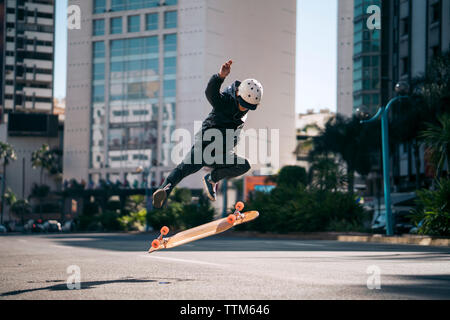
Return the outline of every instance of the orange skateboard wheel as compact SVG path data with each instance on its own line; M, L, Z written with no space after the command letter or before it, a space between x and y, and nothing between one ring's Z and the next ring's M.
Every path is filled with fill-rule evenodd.
M162 235L167 235L169 232L169 228L167 226L163 226L165 227L162 227L160 231Z
M244 209L244 203L240 201L236 203L235 208L237 211L240 211Z
M154 249L158 249L160 246L160 241L156 239L154 241L153 239L152 246Z
M227 221L229 224L234 224L236 220L236 216L233 214L232 214L228 216Z

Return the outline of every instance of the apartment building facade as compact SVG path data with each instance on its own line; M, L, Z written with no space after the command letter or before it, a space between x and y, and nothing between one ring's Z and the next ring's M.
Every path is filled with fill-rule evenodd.
M158 185L175 164L171 156L175 143L172 135L175 129L183 128L193 137L196 129L194 123L203 120L211 109L204 95L206 85L211 75L218 72L220 65L230 58L234 60L232 73L223 85L223 89L237 79L256 78L265 86L264 101L259 111L250 113L245 128L279 129L280 164L293 163L295 144L295 96L294 89L296 4L294 0L268 1L167 0L163 1L100 0L92 1L70 0L69 5L79 6L81 13L81 29L69 30L64 166L64 178L97 182L101 179L133 183L144 178L135 168L142 167L152 185ZM180 186L201 189L200 173L186 179Z

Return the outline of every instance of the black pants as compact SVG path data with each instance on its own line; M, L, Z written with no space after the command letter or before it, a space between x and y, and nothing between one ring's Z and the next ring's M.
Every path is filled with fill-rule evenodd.
M221 159L213 163L210 161L205 161L202 155L204 150L211 142L198 140L196 135L196 141L188 154L185 158L169 175L162 184L161 189L170 183L172 185L166 190L169 195L175 186L186 177L199 171L204 167L209 167L213 169L211 173L211 179L216 183L223 179L233 178L242 175L251 169L251 167L247 159L240 157L234 153L234 150L228 150L220 153L216 159Z

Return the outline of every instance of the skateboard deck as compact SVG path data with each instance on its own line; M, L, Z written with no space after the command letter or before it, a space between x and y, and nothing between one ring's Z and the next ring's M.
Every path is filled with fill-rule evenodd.
M215 235L223 232L230 229L235 226L244 223L251 221L255 219L259 216L259 211L250 211L241 214L240 218L233 219L234 223L230 223L230 217L226 218L222 218L184 231L178 233L170 237L164 238L160 241L160 245L156 248L151 246L148 252L151 253L163 249L167 249L172 248L191 242L207 237Z

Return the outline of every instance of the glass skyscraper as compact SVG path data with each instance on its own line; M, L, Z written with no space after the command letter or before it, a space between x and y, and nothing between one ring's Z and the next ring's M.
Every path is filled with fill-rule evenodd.
M375 112L380 105L381 101L381 30L377 29L370 30L367 25L367 21L372 13L367 13L368 7L374 5L381 7L381 0L354 0L354 26L353 77L353 111L365 105L370 113Z
M92 84L90 158L90 169L128 169L124 176L130 184L139 179L135 173L136 167L169 166L171 148L170 137L175 127L176 93L177 33L177 0L165 1L164 9L160 10L160 1L111 0L110 11L120 13L108 18L102 16L107 10L106 0L96 0L93 9L92 68ZM123 180L119 173L109 172L106 177L112 181ZM91 173L89 179L95 183L101 178L101 174ZM147 9L141 13L135 11L139 9ZM143 35L150 32L154 35ZM104 26L109 26L109 31Z
M109 179L112 183L128 181L130 185L146 180L157 186L181 160L197 130L195 126L204 119L212 109L205 96L205 89L209 79L228 58L236 61L232 76L226 79L223 89L234 81L254 77L261 81L266 88L275 88L283 82L283 90L266 90L262 112L253 112L246 123L246 128L273 128L279 130L280 142L279 161L273 161L274 165L292 163L295 144L295 68L296 0L258 0L258 11L246 1L236 0L219 1L197 0L70 0L70 5L79 7L81 14L81 28L68 30L68 51L66 116L64 140L64 179L97 183L102 179ZM178 186L199 189L203 188L201 176L206 174L202 171L188 177ZM171 141L176 128L187 134ZM137 173L139 166L149 170L149 176ZM259 163L252 168L256 171L268 165ZM260 30L261 37L254 37L254 29ZM272 45L268 47L263 38L270 38ZM177 152L181 144L183 151ZM276 63L267 64L269 60Z

